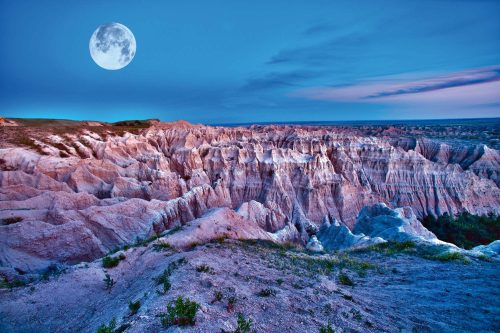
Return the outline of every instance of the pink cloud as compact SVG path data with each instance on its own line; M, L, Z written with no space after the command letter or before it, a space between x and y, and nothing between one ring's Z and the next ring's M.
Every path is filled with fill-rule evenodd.
M402 104L406 103L417 104L421 103L426 104L473 105L496 103L500 102L500 67L490 67L437 76L419 80L413 80L387 77L371 79L354 85L342 87L314 87L302 89L291 93L290 96L316 100L373 103L397 103Z

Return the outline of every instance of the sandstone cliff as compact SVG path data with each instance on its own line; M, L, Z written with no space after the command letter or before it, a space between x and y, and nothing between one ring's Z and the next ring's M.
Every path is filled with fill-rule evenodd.
M461 149L436 144L436 140L423 140L411 144L404 138L366 136L345 128L300 126L259 126L231 128L171 123L155 123L135 134L126 132L118 134L99 127L27 137L22 144L0 149L0 218L2 222L0 237L0 266L15 266L25 270L40 269L54 261L73 263L98 257L112 249L152 235L199 217L211 208L226 207L239 210L240 214L281 240L292 239L305 241L318 227L325 216L337 219L352 228L359 211L367 205L383 202L392 207L410 206L419 218L427 214L457 213L465 210L475 214L500 213L500 191L497 184L500 157L498 150L472 144Z

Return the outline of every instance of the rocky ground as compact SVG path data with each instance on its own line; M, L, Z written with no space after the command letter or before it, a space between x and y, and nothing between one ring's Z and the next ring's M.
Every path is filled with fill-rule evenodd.
M194 125L185 122L127 121L114 124L57 120L2 119L0 131L0 332L97 332L160 332L327 332L500 332L499 240L467 251L439 240L419 223L424 215L449 213L500 214L500 153L496 148L499 124L432 126L256 126L231 128ZM180 297L179 304L194 314L168 318L165 313L174 313L166 305Z
M17 120L11 120L20 126L0 127L0 275L18 272L41 272L54 263L72 264L99 258L114 248L150 237L176 225L182 225L201 216L213 208L227 207L236 211L282 241L306 241L314 226L319 227L326 216L352 228L359 212L366 206L382 202L393 208L409 206L418 218L431 214L469 212L473 214L500 213L500 190L497 183L500 167L500 151L474 141L456 143L422 136L427 127L372 126L368 127L324 126L258 126L230 128L193 125L186 122L162 123L155 121L123 122L116 124L54 120ZM434 128L431 133L460 133L464 127L451 126ZM488 126L487 133L497 133L498 124ZM469 130L476 134L481 132L474 127Z
M124 252L125 258L115 268L103 269L101 260L71 267L42 281L0 292L0 332L95 332L99 326L116 318L118 332L237 332L237 313L241 313L256 332L317 332L329 322L336 332L498 332L500 328L500 286L498 279L500 268L498 261L485 261L474 258L462 257L447 261L431 260L420 254L420 249L359 251L328 255L315 255L298 248L274 244L264 241L243 241L221 240L181 251L152 244L132 248ZM161 314L166 312L167 303L179 296L186 297L199 303L194 326L164 328L161 323ZM168 277L171 287L165 293L163 285L156 280L167 269L171 269ZM137 313L132 314L128 304L138 300L142 303ZM104 280L106 271L115 282L114 286L107 290Z

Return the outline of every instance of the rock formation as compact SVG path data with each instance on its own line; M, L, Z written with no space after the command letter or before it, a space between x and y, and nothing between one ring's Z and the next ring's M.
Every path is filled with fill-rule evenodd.
M203 216L209 209L224 207L233 209L277 240L307 241L317 230L326 215L343 223L338 237L350 237L346 231L353 226L357 215L365 206L384 201L390 207L410 206L417 218L427 215L468 211L475 214L500 213L500 191L498 187L499 154L497 150L471 143L460 149L435 148L435 140L422 140L412 146L404 136L398 141L393 137L373 137L351 128L302 126L258 126L230 128L193 125L185 122L163 123L152 121L146 124L147 128L131 129L119 126L69 127L39 130L26 126L4 130L0 153L0 265L27 271L41 269L53 262L73 263L94 259L117 247L142 239Z

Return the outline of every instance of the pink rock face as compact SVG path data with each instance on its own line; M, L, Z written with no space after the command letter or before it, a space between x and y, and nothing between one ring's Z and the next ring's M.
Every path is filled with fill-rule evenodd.
M70 263L94 259L112 249L161 232L177 224L183 224L201 216L211 208L226 207L239 210L240 214L268 232L278 232L294 225L302 235L313 224L319 225L326 214L352 227L359 212L364 206L382 202L391 207L411 206L417 216L468 211L474 214L500 213L500 191L497 184L500 157L497 150L473 145L464 148L466 153L456 147L444 149L433 140L422 140L412 146L407 140L363 135L349 128L284 126L259 126L231 128L191 125L184 122L171 124L157 123L138 134L111 135L87 129L61 135L49 135L43 140L34 140L32 148L20 146L0 149L0 220L0 266L18 267L24 270L41 269L52 261Z

